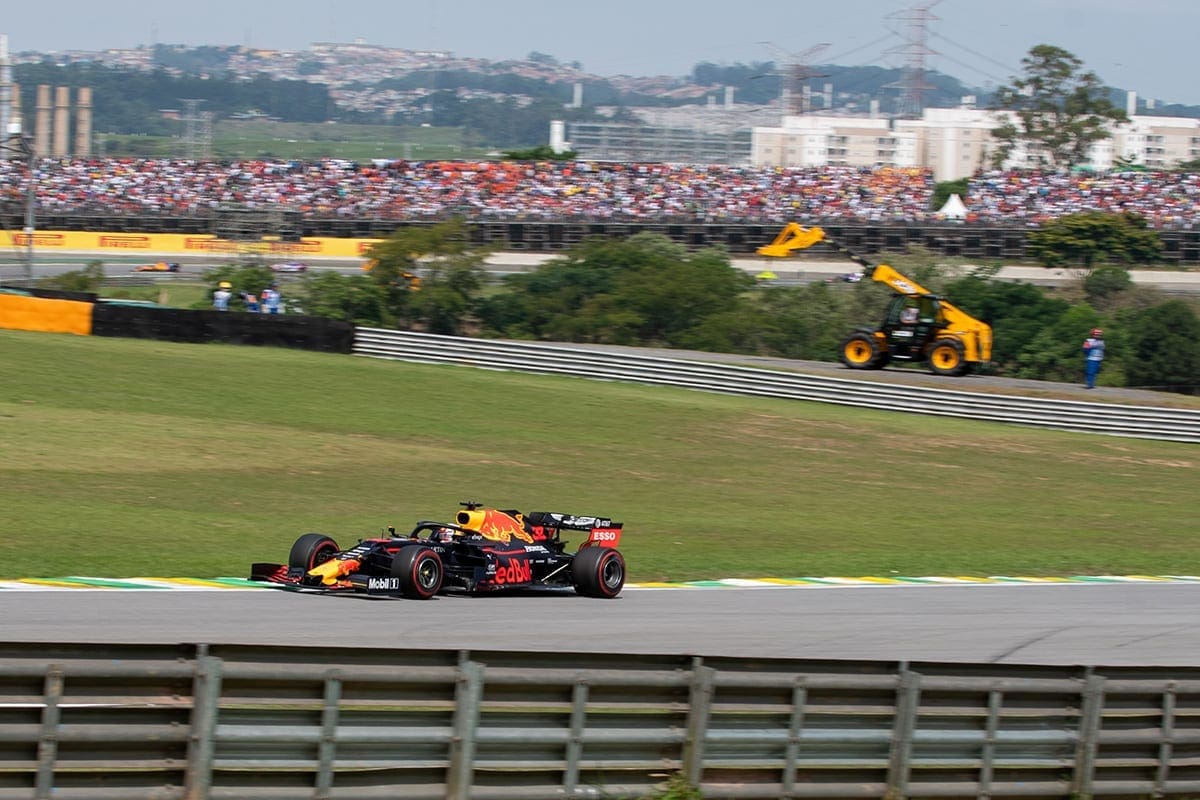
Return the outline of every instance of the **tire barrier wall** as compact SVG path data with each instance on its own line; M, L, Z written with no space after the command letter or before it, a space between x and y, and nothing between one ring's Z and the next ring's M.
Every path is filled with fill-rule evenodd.
M211 342L282 347L348 354L353 348L354 326L350 323L326 318L295 315L271 315L130 305L98 301L91 295L43 290L22 290L10 294L0 291L0 329L64 333L196 343ZM62 299L58 296L79 296L79 300Z
M431 364L450 364L523 372L671 386L730 394L794 399L886 410L955 417L1120 436L1200 443L1200 410L1118 405L935 389L684 360L532 343L474 339L359 327L355 333L353 352L358 355Z
M192 343L215 342L219 343L285 347L337 353L351 353L355 326L349 323L320 317L293 315L275 315L131 306L97 302L93 315L93 334L99 336L139 338Z
M1200 668L1120 668L715 658L678 656L184 644L176 645L3 643L0 654L0 800L55 797L59 800L372 800L385 797L436 800L521 800L656 797L675 775L711 798L1030 798L1153 797L1200 794Z
M516 251L553 252L570 249L590 237L623 237L642 232L659 233L691 249L720 246L733 255L752 255L757 247L769 243L788 220L745 223L710 223L698 221L665 219L627 222L573 220L561 221L467 221L467 229L472 244ZM1028 227L953 223L914 223L894 225L858 224L835 220L805 219L803 223L821 225L835 241L858 253L902 252L916 245L938 255L990 260L1025 261ZM39 216L34 246L40 249L66 246L53 236L66 232L104 232L124 253L135 254L147 246L137 237L149 234L186 234L214 238L220 223L215 217L103 216L91 215L49 214ZM356 218L352 219L302 219L299 241L292 243L282 238L272 246L277 254L316 255L307 240L384 239L401 227L422 227L436 224L436 220L417 222ZM1163 263L1183 266L1200 264L1200 230L1158 230L1163 246ZM196 241L190 249L219 249L219 244ZM281 231L261 230L261 236L279 236ZM361 255L361 245L354 245L353 255ZM20 231L13 231L17 241L23 241ZM122 241L122 233L132 237L129 241Z

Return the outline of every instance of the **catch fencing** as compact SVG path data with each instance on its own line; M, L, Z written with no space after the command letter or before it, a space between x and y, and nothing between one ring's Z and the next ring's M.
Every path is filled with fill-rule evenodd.
M671 386L730 394L794 399L886 410L1027 425L1047 428L1193 443L1200 442L1200 410L1109 404L947 390L758 368L564 346L446 336L358 327L354 335L353 354L431 364L452 364L494 369Z
M1030 798L1151 797L1200 794L1200 668L1122 668L713 658L678 656L226 645L3 644L0 654L0 800L374 800L391 797L436 800L539 800L553 798L641 798L659 796L670 781L700 788L705 798Z

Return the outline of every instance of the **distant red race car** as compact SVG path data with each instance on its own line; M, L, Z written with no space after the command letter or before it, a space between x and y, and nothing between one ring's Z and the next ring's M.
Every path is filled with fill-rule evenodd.
M254 563L249 578L299 590L326 592L350 592L429 599L444 591L478 594L533 587L572 587L580 595L599 598L615 598L624 586L626 574L625 560L617 549L623 525L608 518L487 508L470 501L456 514L454 522L420 521L407 535L397 535L393 527L382 537L363 539L345 551L329 536L314 532L299 537L291 548L287 564ZM586 532L587 537L572 554L561 536L564 531Z
M270 268L273 272L280 273L302 273L306 272L308 268L306 264L296 261L290 261L272 264Z

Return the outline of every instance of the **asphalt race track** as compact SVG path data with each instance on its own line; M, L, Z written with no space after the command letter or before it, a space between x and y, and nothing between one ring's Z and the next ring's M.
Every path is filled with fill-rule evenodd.
M184 591L134 590L0 591L3 639L14 642L201 643L664 654L747 657L1113 666L1200 666L1200 583L1163 583L1028 585L628 589L614 601L595 600L561 592L485 597L441 596L429 601L306 594L267 588Z
M445 595L430 601L303 594L266 588L186 591L148 590L0 590L0 636L8 642L199 643L667 654L742 657L1115 666L1200 666L1200 582L1107 584L732 588L629 588L615 601L600 601L559 592L473 598ZM803 282L847 269L844 264L807 264ZM1120 402L1154 405L1157 395L1114 388ZM1193 291L1200 287L1200 273L1173 273ZM884 380L929 381L930 375L894 375L889 371ZM953 387L972 390L989 378L973 376L969 385L958 377ZM79 265L63 263L41 268L42 274L56 274ZM498 271L529 269L526 263L503 263ZM1040 384L1037 388L1078 389L1074 386Z

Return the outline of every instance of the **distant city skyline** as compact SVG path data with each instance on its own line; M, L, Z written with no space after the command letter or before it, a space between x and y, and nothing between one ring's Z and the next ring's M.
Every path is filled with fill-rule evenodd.
M687 75L698 62L725 64L784 61L815 49L814 63L902 67L917 48L904 39L911 30L907 10L923 6L929 13L926 65L975 87L992 88L1020 73L1020 60L1034 44L1054 44L1075 54L1107 84L1162 103L1200 105L1200 92L1192 78L1192 44L1200 23L1200 3L1190 0L1021 0L990 4L976 0L849 0L819 4L780 0L761 0L746 7L715 0L609 1L603 5L538 0L410 0L257 0L253 3L211 0L203 4L176 5L142 0L110 0L100 7L75 0L63 0L49 12L35 4L16 5L0 14L0 34L8 35L10 51L99 50L157 44L248 46L302 51L315 42L354 41L413 50L449 50L459 56L496 60L519 59L536 50L567 63L576 61L596 75Z

